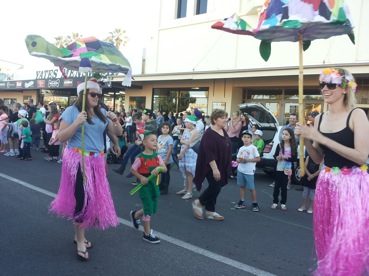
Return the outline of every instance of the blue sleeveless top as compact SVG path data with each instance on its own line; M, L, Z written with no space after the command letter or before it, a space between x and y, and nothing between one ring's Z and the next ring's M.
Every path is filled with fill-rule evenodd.
M349 125L349 121L351 116L351 114L354 109L352 109L349 114L347 118L346 127L338 132L332 133L325 133L320 130L320 126L324 113L321 115L318 126L318 131L323 135L345 146L350 148L354 148L354 132L350 129ZM354 166L359 166L361 165L356 163L338 154L329 148L325 146L320 144L324 154L324 162L325 166L332 168L333 167L337 167L341 168L345 167L350 168Z

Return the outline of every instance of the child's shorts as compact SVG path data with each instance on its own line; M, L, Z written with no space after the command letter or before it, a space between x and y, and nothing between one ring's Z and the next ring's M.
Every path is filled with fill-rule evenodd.
M254 175L250 175L242 173L239 170L237 173L237 185L241 187L247 186L245 187L250 190L254 190L255 189L254 182Z
M145 185L140 189L139 194L142 201L144 213L146 215L151 215L156 213L157 212L158 202L158 198L160 193L157 185L153 183L149 182L149 183Z

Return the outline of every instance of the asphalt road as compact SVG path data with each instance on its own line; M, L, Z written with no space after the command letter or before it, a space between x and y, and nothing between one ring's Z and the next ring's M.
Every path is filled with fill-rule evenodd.
M232 207L239 201L239 190L234 179L223 189L218 199L216 211L225 216L225 221L198 220L192 215L191 204L192 200L183 200L174 193L183 187L183 178L175 166L171 172L171 182L168 195L160 197L158 212L152 218L152 226L157 236L161 238L161 244L150 244L142 241L142 228L138 231L133 228L129 219L129 211L140 208L140 201L137 195L130 196L129 192L133 187L130 180L111 171L119 165L113 164L109 165L109 179L117 213L120 219L120 226L105 231L89 230L86 236L95 246L89 251L90 259L86 264L77 260L76 247L73 243L74 234L71 222L48 213L48 207L58 190L61 168L61 163L43 161L46 154L32 150L33 161L22 161L12 157L0 156L0 275L74 275L78 274L101 275L309 275L309 270L313 264L314 251L312 225L312 215L298 212L301 202L301 192L291 188L288 193L287 211L269 209L272 202L272 188L268 186L273 180L261 172L256 172L255 179L258 200L261 211L256 213L249 210L236 210ZM247 193L247 201L251 197Z

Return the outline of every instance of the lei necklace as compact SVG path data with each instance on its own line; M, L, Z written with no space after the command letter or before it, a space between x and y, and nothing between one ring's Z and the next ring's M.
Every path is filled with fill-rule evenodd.
M353 78L350 76L345 75L344 71L341 69L331 68L327 68L320 74L319 81L321 82L337 84L341 86L341 87L345 89L347 87L351 88L353 92L356 92L357 85Z

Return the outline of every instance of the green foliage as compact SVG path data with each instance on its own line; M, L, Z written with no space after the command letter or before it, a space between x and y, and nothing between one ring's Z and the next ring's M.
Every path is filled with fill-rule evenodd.
M126 31L121 29L122 28L115 28L113 32L109 32L109 36L102 41L105 41L111 43L118 49L122 46L126 45L128 41L128 37L125 36ZM83 36L77 33L72 33L72 36L59 36L55 37L55 41L54 45L58 47L59 48L65 48L69 45L77 40Z

